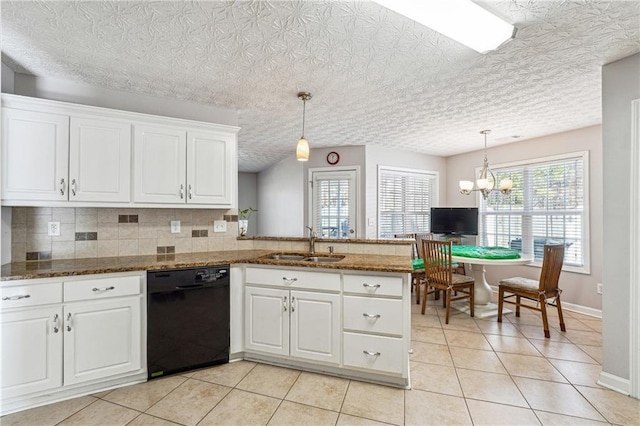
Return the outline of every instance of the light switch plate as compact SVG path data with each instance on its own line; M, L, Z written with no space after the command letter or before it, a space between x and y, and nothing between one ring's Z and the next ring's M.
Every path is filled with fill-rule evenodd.
M214 223L213 227L213 231L216 233L222 233L227 231L227 222L224 220L215 220Z
M172 234L181 232L181 225L179 220L172 220L171 223L171 232Z
M60 222L48 222L48 236L60 236Z

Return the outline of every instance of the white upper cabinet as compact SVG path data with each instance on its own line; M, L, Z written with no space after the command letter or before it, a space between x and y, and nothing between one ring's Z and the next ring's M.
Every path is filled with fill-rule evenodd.
M24 205L62 207L73 201L74 206L99 207L162 207L162 205L228 209L237 207L237 128L214 124L78 105L13 95L2 95L2 204L10 206Z
M134 171L134 201L142 203L159 203L196 204L228 208L233 207L236 176L235 134L222 132L188 131L179 128L163 127L135 126L134 149L135 162Z
M67 200L68 181L69 135L69 116L6 108L2 108L2 115L2 195L2 199L62 201Z
M134 173L134 201L144 203L185 203L186 151L186 132L181 129L166 127L136 126L134 140L134 156L135 160Z
M69 201L130 202L131 146L131 127L130 123L93 119L71 117L70 124L69 155Z

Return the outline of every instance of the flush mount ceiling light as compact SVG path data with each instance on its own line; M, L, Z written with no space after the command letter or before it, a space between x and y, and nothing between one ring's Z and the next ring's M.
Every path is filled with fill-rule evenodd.
M299 92L297 96L303 101L303 108L302 131L302 135L297 144L296 149L296 159L299 161L308 161L309 157L309 145L304 135L305 126L305 122L306 102L312 98L311 94L307 92Z
M483 130L479 132L484 135L484 159L483 166L475 182L463 180L459 181L460 193L467 195L474 191L480 191L482 194L484 199L486 200L488 196L495 187L495 176L489 167L487 156L487 134L491 134L491 130ZM502 179L500 182L500 190L502 194L506 195L510 194L513 183L511 179Z
M484 53L495 49L505 42L515 36L516 30L514 26L506 22L469 0L375 0L375 2L383 6L430 28L479 52Z

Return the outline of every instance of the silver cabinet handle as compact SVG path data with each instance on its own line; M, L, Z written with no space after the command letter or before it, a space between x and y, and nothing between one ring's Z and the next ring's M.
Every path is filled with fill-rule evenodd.
M188 193L189 199L192 199L192 186L190 183L188 186Z
M61 195L64 195L65 193L65 179L63 178L61 178L59 186L59 188Z
M111 287L96 288L92 288L92 291L95 292L100 292L113 290L116 288L113 286L109 286Z
M285 281L294 282L298 281L296 280L298 279L294 277L294 278L283 277L282 279Z
M67 325L66 326L66 330L70 332L72 329L72 314L70 313L68 313L66 320Z
M363 313L363 316L367 318L373 319L377 319L381 317L381 315L379 314L371 315L373 314Z
M2 300L7 301L11 301L29 298L32 297L28 294L24 295L19 295L3 297Z
M180 187L180 198L183 199L184 199L184 184L181 184Z
M379 352L372 352L365 350L363 350L363 352L365 355L372 356L376 356L376 357L381 355L381 353Z
M287 296L284 296L283 299L283 309L286 313L287 309Z
M76 180L74 179L72 179L71 184L71 191L73 196L76 196Z
M366 288L376 288L376 289L380 287L380 284L373 284L363 283L363 286Z
M292 296L291 299L291 312L295 312L295 297Z
M59 332L60 324L60 319L58 314L55 314L53 320L54 323L53 328L54 333L58 333Z

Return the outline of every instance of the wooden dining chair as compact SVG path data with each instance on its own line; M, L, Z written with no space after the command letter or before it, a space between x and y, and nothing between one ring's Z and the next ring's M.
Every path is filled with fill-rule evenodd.
M426 283L427 287L423 293L421 313L425 315L427 294L429 294L428 288L432 288L436 291L444 290L443 307L446 307L446 324L449 323L451 301L468 298L470 305L470 316L474 317L474 281L473 277L453 273L451 253L452 241L422 240L422 254L424 259ZM453 292L458 292L462 294L454 297Z
M516 317L520 317L520 307L534 310L541 312L542 316L545 338L550 338L550 334L546 309L547 299L554 297L558 312L560 327L561 331L566 332L561 305L560 295L562 291L558 284L564 257L565 245L545 245L542 268L539 280L535 280L521 277L516 277L505 279L500 281L499 286L498 322L502 322L502 309L504 303L514 304L516 307ZM521 304L521 298L537 301L535 306L525 304ZM516 301L514 302L505 299L516 296ZM512 293L506 296L505 293Z

